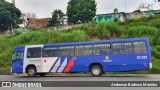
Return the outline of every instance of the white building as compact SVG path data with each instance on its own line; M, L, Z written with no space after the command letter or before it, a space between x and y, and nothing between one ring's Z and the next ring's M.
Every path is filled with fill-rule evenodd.
M153 10L160 10L160 0L155 0L155 3L153 5Z

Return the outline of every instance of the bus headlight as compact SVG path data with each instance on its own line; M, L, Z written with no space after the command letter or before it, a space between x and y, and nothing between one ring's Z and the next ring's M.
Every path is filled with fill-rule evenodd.
M151 70L152 66L152 63L149 63L149 67Z
M11 68L11 74L12 72L12 66Z

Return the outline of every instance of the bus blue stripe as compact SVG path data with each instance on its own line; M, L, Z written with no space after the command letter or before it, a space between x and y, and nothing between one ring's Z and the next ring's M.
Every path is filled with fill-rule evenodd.
M51 72L53 68L59 59L59 56L56 60L55 64L54 62L50 70L48 71Z

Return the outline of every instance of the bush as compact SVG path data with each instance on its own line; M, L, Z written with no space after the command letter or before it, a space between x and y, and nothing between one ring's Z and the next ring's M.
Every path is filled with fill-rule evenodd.
M115 38L119 37L122 33L122 26L121 28L118 24L114 23L103 22L99 22L96 26L96 30L98 31L96 31L98 36L102 39L106 39Z
M123 33L125 33L125 36L126 34L128 38L144 37L148 37L150 39L151 45L155 44L153 43L156 42L156 38L154 38L158 36L157 35L158 31L157 28L152 27L148 26L135 26L131 27Z
M155 20L151 21L148 23L149 26L154 27L158 29L160 29L160 19Z
M160 59L160 46L154 46L152 47L151 48L152 56L154 56L156 58Z
M22 34L22 31L18 30L15 30L14 34L15 32L15 35L19 35Z
M60 35L56 38L59 38L55 41L59 43L72 42L76 42L87 41L88 40L86 35L85 35L84 31L76 30L75 31L67 32L60 33Z

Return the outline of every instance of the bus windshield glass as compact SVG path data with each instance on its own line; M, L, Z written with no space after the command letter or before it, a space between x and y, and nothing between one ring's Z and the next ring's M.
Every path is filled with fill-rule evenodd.
M23 56L23 52L15 52L12 56L12 61L17 60L22 60L24 55Z

